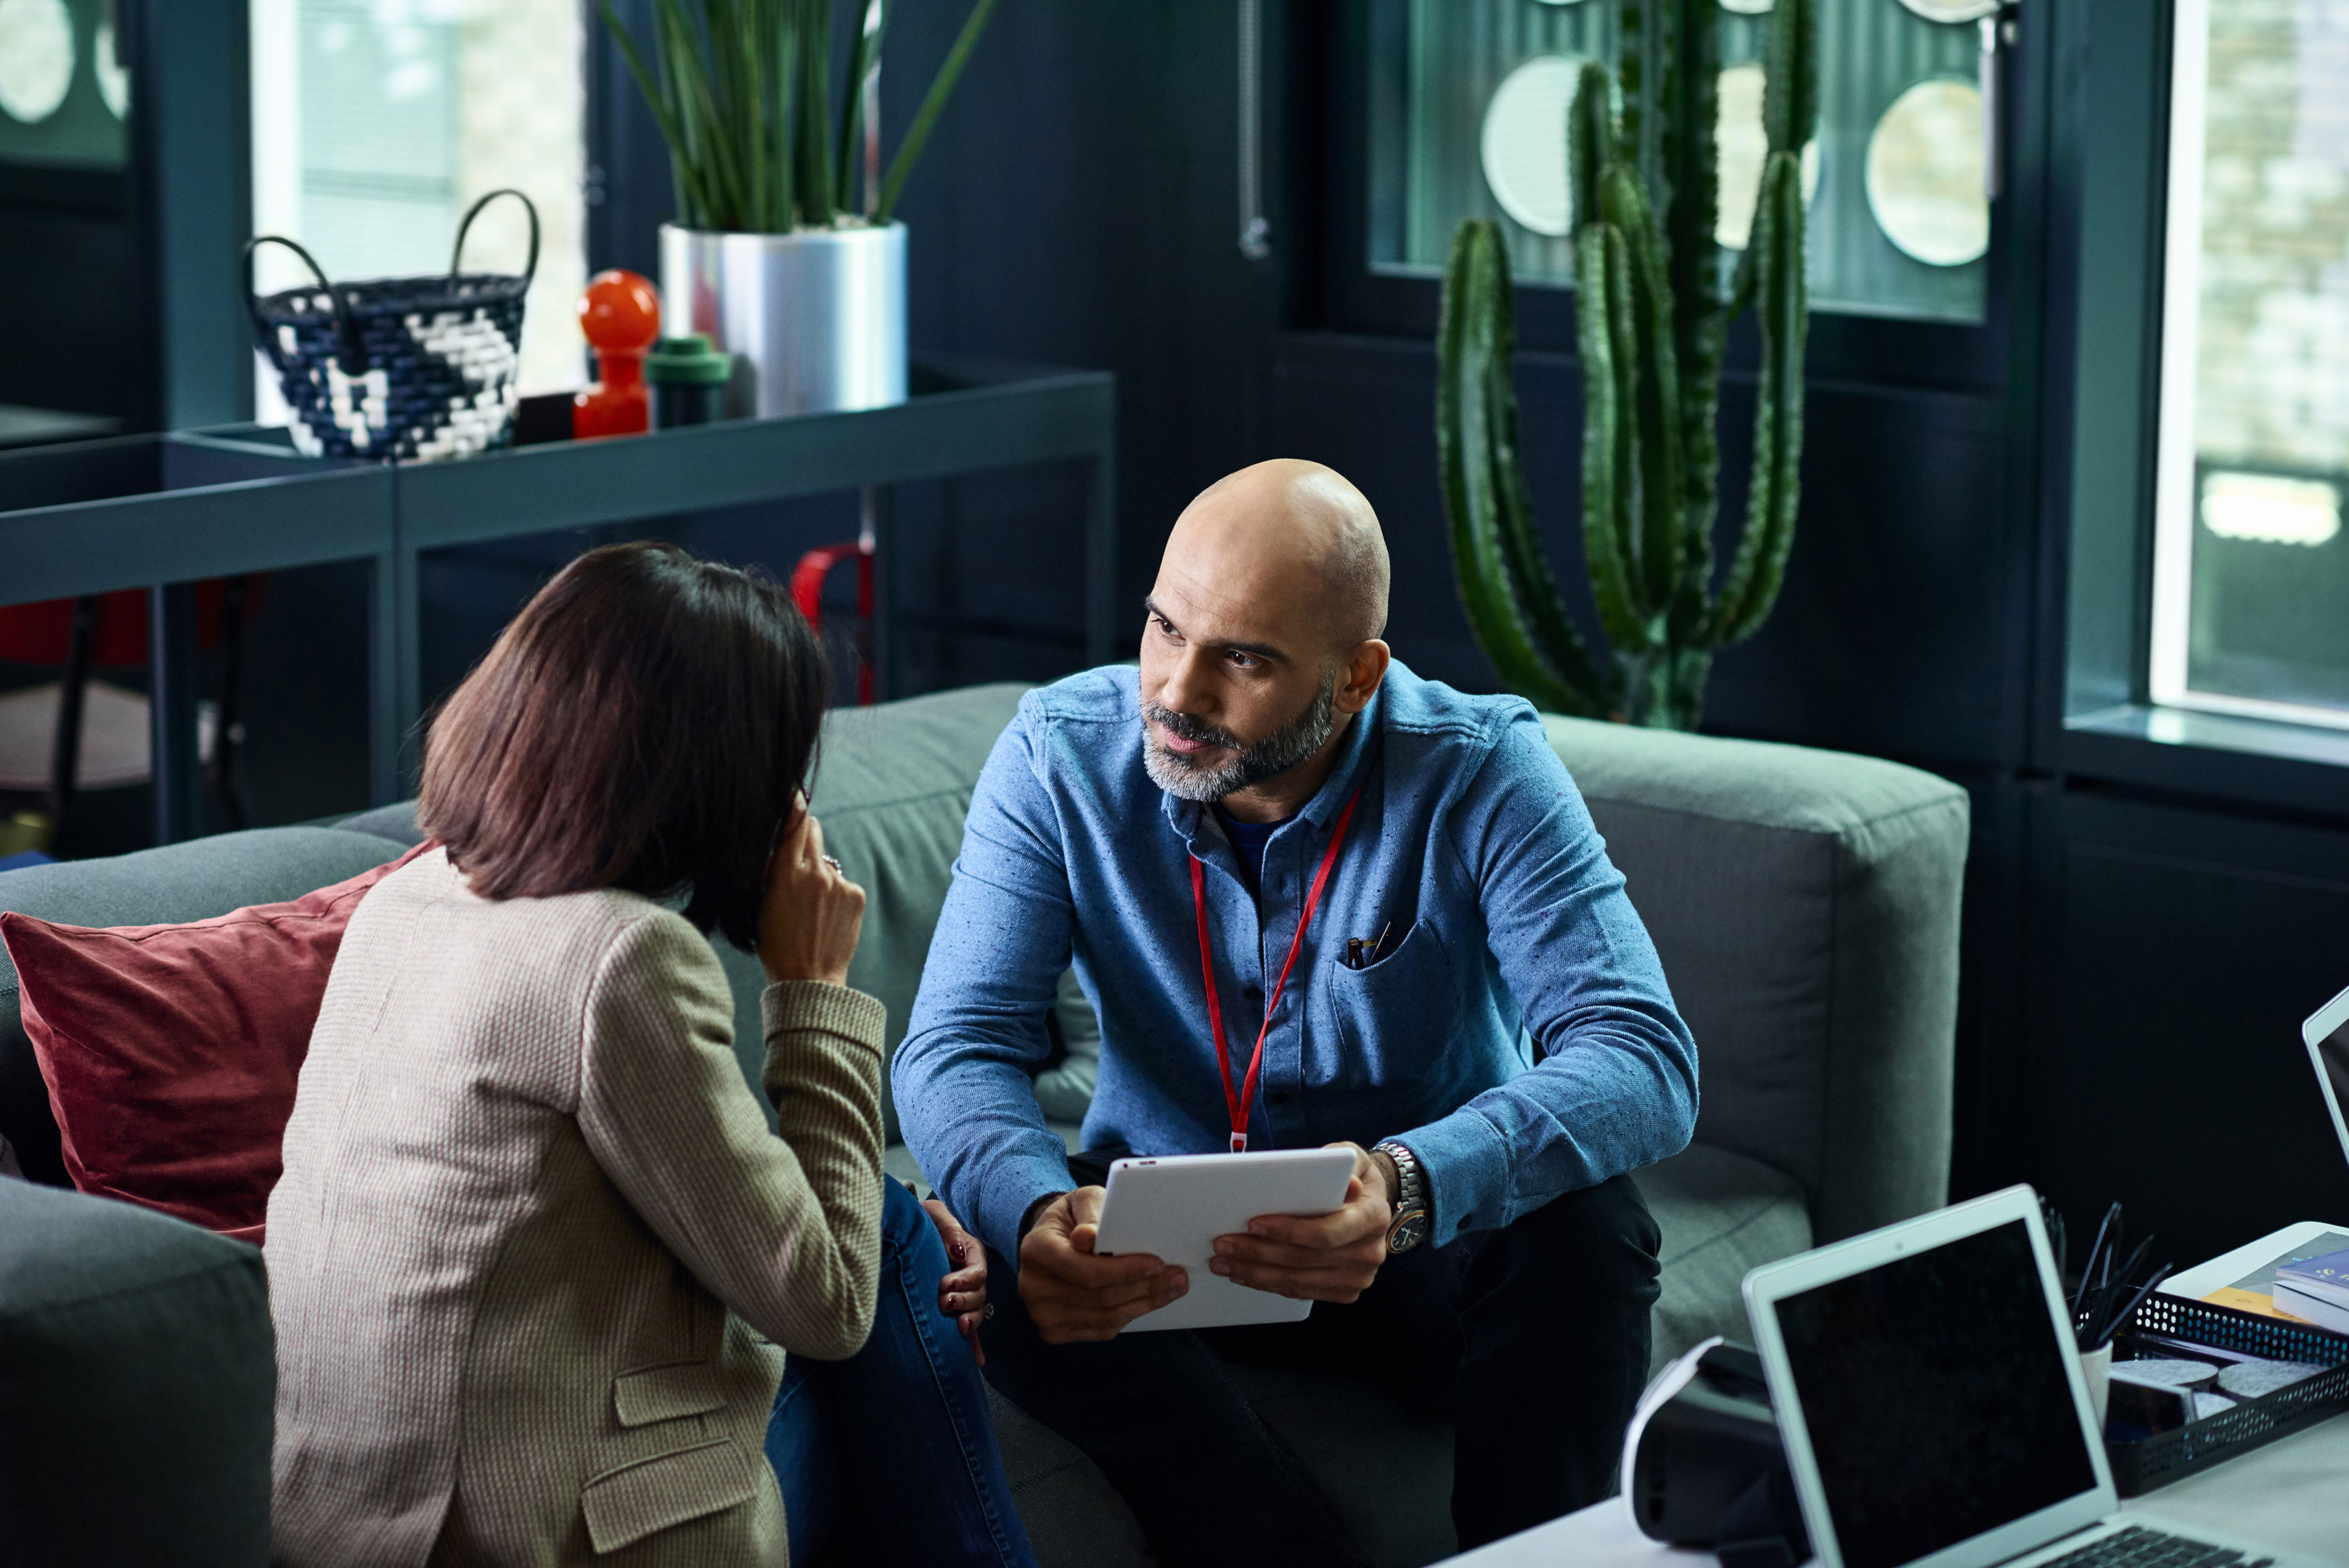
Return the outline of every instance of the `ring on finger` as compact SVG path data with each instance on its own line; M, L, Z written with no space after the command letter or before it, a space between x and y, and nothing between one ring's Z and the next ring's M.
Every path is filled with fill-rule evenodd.
M842 872L843 868L838 859L830 854L825 854L822 857L824 864L836 873Z

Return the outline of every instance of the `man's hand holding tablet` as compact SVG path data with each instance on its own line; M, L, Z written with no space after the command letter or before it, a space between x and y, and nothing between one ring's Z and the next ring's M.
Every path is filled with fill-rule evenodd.
M1293 1299L1350 1303L1370 1286L1387 1256L1387 1233L1392 1221L1392 1179L1371 1151L1350 1142L1323 1146L1353 1149L1356 1166L1341 1207L1322 1216L1265 1215L1251 1220L1248 1233L1216 1237L1211 1271L1239 1284Z
M1108 1340L1138 1316L1167 1305L1188 1292L1187 1273L1147 1254L1094 1255L1095 1240L1106 1188L1098 1185L1081 1188L1045 1200L1034 1216L1019 1247L1019 1293L1040 1335L1049 1345Z
M1020 1245L1019 1293L1042 1339L1051 1344L1110 1339L1143 1315L1167 1307L1192 1289L1187 1269L1148 1252L1106 1254L1096 1250L1107 1189L1093 1185L1042 1200ZM1267 1213L1251 1219L1247 1231L1215 1236L1208 1269L1236 1284L1297 1301L1351 1302L1371 1284L1386 1255L1386 1232L1392 1220L1391 1179L1371 1153L1347 1142L1324 1147L1352 1151L1353 1167L1338 1206L1319 1213ZM1214 1168L1229 1158L1244 1165L1251 1157L1215 1156L1185 1160Z

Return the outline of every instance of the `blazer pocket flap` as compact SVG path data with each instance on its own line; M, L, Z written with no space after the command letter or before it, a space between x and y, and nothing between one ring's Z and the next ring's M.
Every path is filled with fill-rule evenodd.
M697 1361L657 1366L623 1373L614 1382L616 1417L623 1427L635 1428L658 1421L707 1413L722 1407L725 1402L714 1368L709 1363Z
M582 1506L593 1549L599 1554L618 1551L657 1532L738 1505L752 1497L756 1481L740 1447L730 1439L720 1439L621 1468L593 1479L582 1490Z

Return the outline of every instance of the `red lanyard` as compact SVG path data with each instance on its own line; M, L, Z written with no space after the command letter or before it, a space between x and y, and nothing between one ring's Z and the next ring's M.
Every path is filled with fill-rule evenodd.
M1247 1142L1247 1130L1272 1013L1276 1010L1336 861L1362 788L1360 784L1340 813L1307 898L1281 972L1265 1005L1264 1019L1241 1089L1234 1091L1227 1038L1221 1014L1204 888L1203 865L1195 854L1189 862L1197 920L1197 931L1209 1018L1231 1129L1231 1152L1245 1152Z

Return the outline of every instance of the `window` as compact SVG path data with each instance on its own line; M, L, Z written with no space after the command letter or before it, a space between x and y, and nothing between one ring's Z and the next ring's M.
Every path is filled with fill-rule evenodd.
M520 380L523 392L578 385L585 354L574 309L585 281L583 9L574 0L251 0L254 233L284 234L305 244L334 280L435 273L447 267L459 220L477 197L505 186L523 190L537 207L543 233L538 270L527 300ZM518 268L526 251L526 222L517 202L498 202L481 214L466 246L469 265L484 270ZM260 286L264 292L305 280L299 260L278 246L260 253ZM266 364L258 379L264 417L285 418Z
M2176 0L2148 690L2155 702L2349 727L2349 545L2342 517L2349 500L2349 0Z
M1978 18L1992 6L1979 0L1823 0L1821 25L1822 118L1804 170L1810 201L1810 284L1815 309L1977 324L1983 319L1989 228ZM1581 62L1615 59L1619 7L1598 0L1384 0L1406 7L1402 57L1373 93L1371 265L1374 271L1426 276L1441 273L1456 224L1469 215L1500 219L1519 282L1571 284L1563 125ZM1763 54L1770 0L1722 0L1718 138L1723 198L1716 238L1731 250L1743 247L1763 163Z

